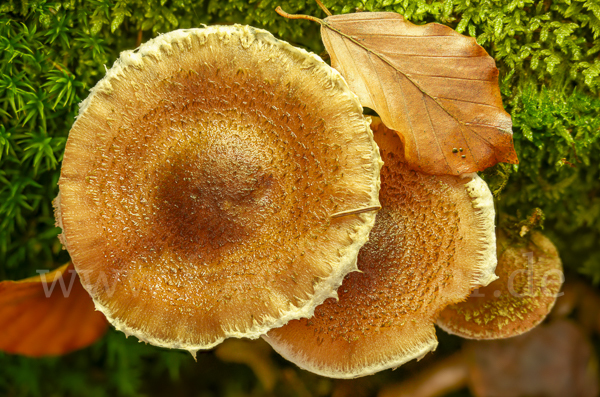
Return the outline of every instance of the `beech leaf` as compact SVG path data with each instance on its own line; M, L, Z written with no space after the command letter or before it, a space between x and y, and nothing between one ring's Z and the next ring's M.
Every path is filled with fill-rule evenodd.
M333 67L343 75L364 106L375 109L387 127L396 131L404 142L405 158L412 169L431 174L455 174L480 171L499 162L518 163L514 149L510 114L504 111L498 82L498 70L493 59L472 38L460 35L447 26L433 23L420 26L411 23L395 12L365 12L330 16L320 22L323 41L331 57Z
M34 357L63 355L88 346L103 336L108 327L108 323L102 314L95 310L93 301L82 285L72 264L67 264L52 272L18 281L0 281L0 351Z

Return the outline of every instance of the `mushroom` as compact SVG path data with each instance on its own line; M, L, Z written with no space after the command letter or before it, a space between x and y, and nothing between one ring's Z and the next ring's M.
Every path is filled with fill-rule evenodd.
M486 287L476 290L468 300L449 306L440 314L437 323L440 328L452 334L471 339L495 339L512 337L527 332L539 324L551 310L557 298L563 281L562 265L556 248L549 239L539 232L533 231L523 238L515 237L509 238L505 231L499 229L497 239L498 243L497 250L498 261L497 272L499 279Z
M92 344L105 333L108 324L101 313L94 311L93 303L82 286L71 264L67 264L49 273L43 273L37 276L18 281L0 281L0 350L9 353L37 357L66 354Z
M437 346L434 324L439 312L448 305L466 299L472 289L495 280L494 269L496 265L493 200L487 185L475 174L456 176L433 176L410 170L404 162L401 139L376 119L372 127L384 161L380 198L382 206L369 239L358 255L359 271L348 275L338 291L339 300L329 299L316 309L313 318L293 321L281 328L272 330L264 337L280 354L300 367L321 375L336 378L352 378L371 374L423 356Z
M345 274L356 270L356 257L373 224L378 203L380 156L360 104L341 76L316 56L278 40L265 31L237 25L180 30L161 35L133 51L124 52L83 103L68 138L60 177L56 219L63 230L61 238L96 306L117 329L157 346L194 351L211 348L230 336L254 338L293 319L311 316L315 307L334 295Z

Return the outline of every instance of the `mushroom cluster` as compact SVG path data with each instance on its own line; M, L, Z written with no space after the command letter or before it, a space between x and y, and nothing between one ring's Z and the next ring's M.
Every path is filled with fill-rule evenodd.
M96 307L116 329L157 346L195 351L212 348L227 338L265 338L279 353L303 368L329 377L348 378L366 375L419 358L437 346L434 323L458 333L453 321L461 305L474 290L494 282L497 261L493 198L485 182L474 173L436 176L412 170L405 161L402 138L375 118L371 124L342 76L315 55L280 41L264 30L236 25L174 31L155 38L134 51L125 51L85 100L67 141L55 205L57 225L62 228L61 240L71 256L73 265Z

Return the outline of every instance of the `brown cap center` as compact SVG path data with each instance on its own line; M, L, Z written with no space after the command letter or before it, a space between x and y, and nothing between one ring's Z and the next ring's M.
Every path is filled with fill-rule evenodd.
M189 254L198 249L208 248L206 244L215 250L228 243L235 243L247 237L261 226L266 216L275 210L273 196L277 182L272 172L265 171L264 157L259 154L254 146L225 139L199 151L172 154L167 158L158 171L159 177L156 200L158 210L158 223L172 234L171 244L174 248L185 251Z

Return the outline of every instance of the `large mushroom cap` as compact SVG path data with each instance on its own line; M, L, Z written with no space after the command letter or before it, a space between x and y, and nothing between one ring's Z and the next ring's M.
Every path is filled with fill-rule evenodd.
M400 138L381 124L374 123L375 139L380 147L384 163L380 196L382 207L368 241L359 253L358 266L361 272L348 275L339 290L339 301L330 299L316 309L314 317L291 322L282 328L271 330L265 338L280 354L300 367L325 376L340 378L349 378L371 374L381 370L398 366L408 361L422 356L437 346L434 324L438 314L446 305L464 300L475 286L485 285L494 280L495 256L494 213L492 197L488 187L475 173L465 177L445 176L432 176L409 170L404 162Z
M518 243L508 237L502 230L498 231L498 261L497 272L499 279L485 287L477 290L465 301L447 307L439 316L438 325L447 332L469 339L497 339L515 336L530 330L539 324L551 310L557 298L563 281L562 264L555 246L549 239L539 232L535 231L529 234Z
M316 56L278 40L265 31L240 26L216 27L175 31L152 40L135 51L123 53L104 79L93 89L69 135L61 175L58 220L63 229L63 240L95 304L117 328L155 345L191 350L210 348L227 337L256 337L292 319L311 315L315 306L334 294L344 275L355 269L356 256L374 222L375 212L331 218L341 212L378 206L380 156L355 95L350 92L341 76Z

